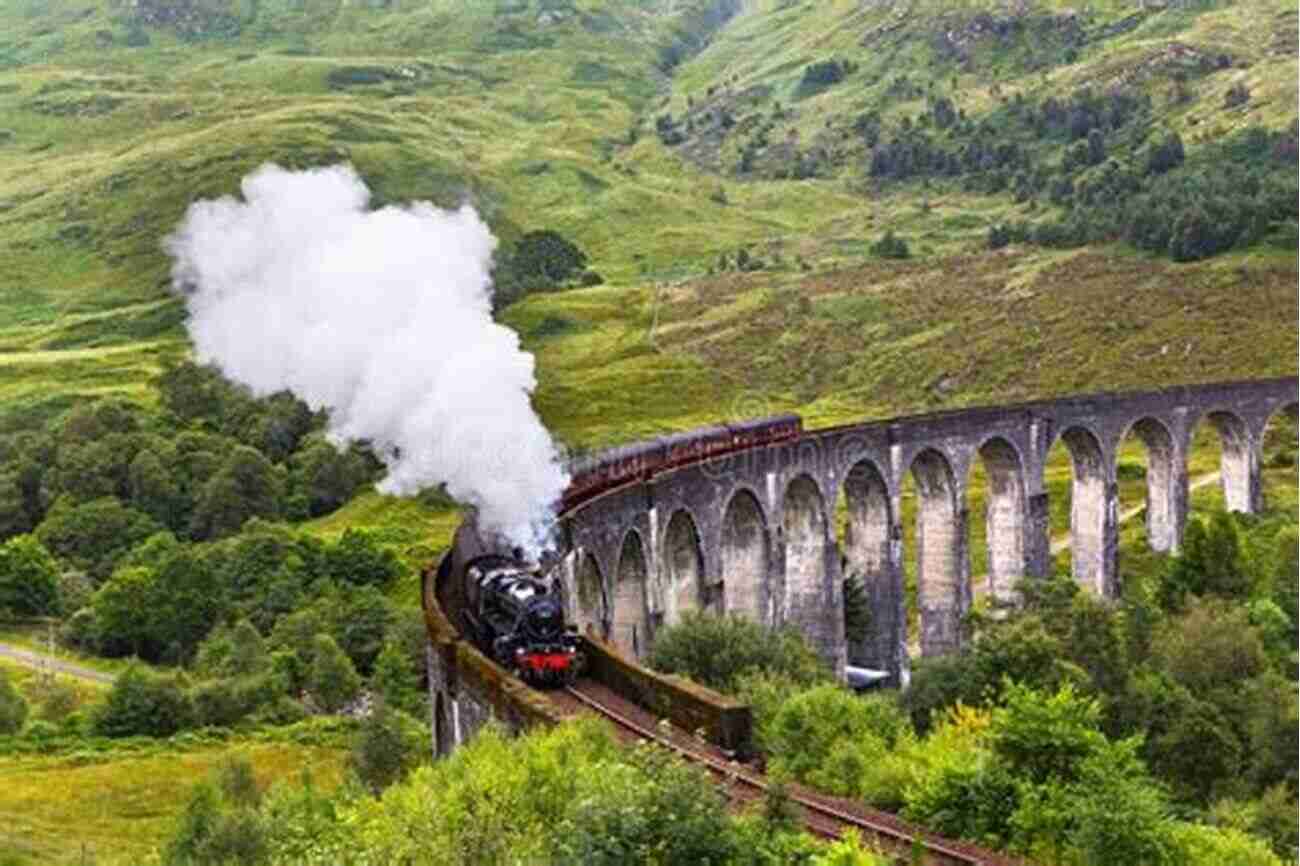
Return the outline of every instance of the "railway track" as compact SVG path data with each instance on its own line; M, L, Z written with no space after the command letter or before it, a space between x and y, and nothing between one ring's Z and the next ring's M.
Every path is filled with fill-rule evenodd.
M852 828L906 862L952 866L1022 866L1021 861L967 843L944 839L911 827L893 816L865 808L859 804L811 792L791 784L787 789L790 799L800 807L806 829L820 838L836 839ZM676 729L662 727L646 712L598 686L580 681L562 691L570 707L582 707L607 719L632 738L655 742L689 761L703 766L725 784L731 801L742 805L763 798L771 787L762 773L732 761L714 747Z

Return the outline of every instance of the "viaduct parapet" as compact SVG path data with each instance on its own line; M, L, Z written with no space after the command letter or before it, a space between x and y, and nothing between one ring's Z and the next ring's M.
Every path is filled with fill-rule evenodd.
M999 407L964 409L805 432L795 440L677 467L574 505L561 519L571 550L563 561L573 617L585 628L589 625L633 656L643 657L657 629L698 608L741 613L767 625L796 625L829 660L888 670L899 684L908 681L910 653L904 591L904 535L900 512L904 478L914 476L918 498L915 536L920 655L929 656L960 649L965 638L962 624L973 600L966 493L973 466L981 461L987 481L986 520L988 562L976 564L994 604L1013 604L1017 580L1050 573L1049 501L1043 475L1048 452L1058 440L1068 448L1072 465L1071 519L1073 576L1091 592L1109 599L1119 594L1117 456L1122 441L1133 432L1147 449L1146 523L1153 549L1176 552L1186 523L1189 494L1186 458L1196 429L1210 423L1222 439L1222 489L1229 509L1252 513L1261 507L1260 454L1265 427L1272 416L1297 406L1297 378L1290 378L1174 387L1146 392L1092 394ZM871 604L870 629L866 634L844 634L842 574L860 574ZM833 523L841 494L845 498L847 516L842 546Z

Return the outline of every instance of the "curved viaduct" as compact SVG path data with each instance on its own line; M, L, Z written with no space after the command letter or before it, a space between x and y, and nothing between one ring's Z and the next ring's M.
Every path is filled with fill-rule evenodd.
M829 660L885 669L905 685L909 670L901 494L904 478L913 475L918 493L916 552L921 656L959 649L964 639L962 622L973 600L966 492L973 463L982 461L987 477L988 590L996 603L1013 603L1015 582L1022 576L1045 576L1050 570L1049 508L1043 473L1048 452L1058 440L1068 448L1073 468L1071 521L1073 574L1080 583L1103 598L1118 595L1118 513L1117 456L1121 441L1134 432L1148 449L1146 527L1153 549L1174 552L1180 543L1188 509L1187 455L1194 432L1203 421L1213 425L1223 442L1222 487L1229 509L1252 512L1261 508L1260 449L1268 420L1297 404L1297 378L1172 387L1156 391L1098 394L868 422L807 432L795 440L676 468L576 505L561 520L570 551L563 561L573 616L639 658L657 630L695 607L741 613L767 625L796 625ZM846 569L861 575L870 599L872 625L867 635L844 634L841 574ZM835 506L842 492L849 512L842 550L834 526Z

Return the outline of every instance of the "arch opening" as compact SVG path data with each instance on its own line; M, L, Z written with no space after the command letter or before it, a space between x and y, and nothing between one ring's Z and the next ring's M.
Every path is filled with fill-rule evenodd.
M1077 582L1096 595L1105 595L1106 564L1107 474L1101 445L1096 436L1085 428L1073 427L1064 431L1049 454L1046 483L1054 516L1051 549L1053 554L1068 557L1071 573ZM1058 534L1063 510L1068 513L1067 534ZM1063 458L1058 455L1062 446L1066 452ZM1068 491L1068 496L1060 496L1063 488ZM1068 480L1062 477L1062 471L1068 472Z
M648 570L640 535L634 530L627 533L621 549L617 568L613 607L612 641L625 653L636 658L643 658L650 642L647 590L647 576Z
M965 529L954 473L946 457L934 449L926 449L915 457L909 471L915 482L918 500L916 506L916 588L920 625L920 651L923 656L939 655L958 649L962 643L961 620L968 606L968 590L963 573Z
M847 657L850 664L887 669L893 665L896 647L905 639L905 604L901 570L893 566L891 554L894 520L888 487L881 472L869 459L853 465L845 479L837 512L844 516L837 536L842 546L844 580L859 585L870 615L864 628L855 626L846 609L846 632Z
M726 508L723 522L721 552L722 577L717 585L718 612L736 613L764 624L773 623L768 575L769 571L769 541L766 523L760 504L753 494L746 490L740 490L733 495Z
M586 633L590 626L602 640L609 637L607 600L603 577L598 563L592 553L584 551L581 556L575 578L574 609L574 621L581 633Z
M671 607L668 613L670 622L677 622L686 611L700 609L704 601L704 574L701 545L696 523L689 513L683 509L673 513L665 532L663 561L665 565L668 591Z
M1025 575L1026 504L1023 465L1018 451L1005 439L994 438L985 442L978 450L984 483L984 538L986 550L985 571L987 578L983 587L996 605L1009 605L1017 601L1016 582Z
M450 739L450 728L448 720L445 694L440 690L436 692L434 712L434 746L436 755L440 757L450 754L453 745Z
M821 492L811 477L801 474L786 487L783 510L783 528L785 552L785 620L799 628L810 641L821 643L832 602L826 591L826 558L829 541L827 516Z
M1136 509L1145 508L1145 518L1147 543L1151 550L1159 552L1174 552L1180 541L1181 529L1175 484L1182 467L1175 465L1177 454L1172 435L1164 424L1154 418L1145 417L1132 424L1120 442L1116 455L1115 477L1119 493L1120 521Z
M1218 472L1219 477L1217 485L1227 511L1252 512L1257 502L1257 490L1252 491L1252 447L1250 431L1244 419L1229 411L1212 411L1201 417L1192 432L1185 457L1187 474L1192 488L1204 487L1203 478L1207 473ZM1188 504L1189 511L1205 505L1206 495L1194 494Z
M1261 465L1261 506L1266 507L1270 504L1270 489L1289 488L1294 487L1296 470L1300 422L1297 417L1297 403L1291 403L1274 412L1266 422L1261 439L1260 459Z

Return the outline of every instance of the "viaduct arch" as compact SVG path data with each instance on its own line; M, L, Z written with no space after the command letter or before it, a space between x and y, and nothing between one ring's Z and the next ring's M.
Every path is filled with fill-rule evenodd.
M965 504L971 470L978 460L989 479L986 516L988 561L975 563L996 603L1012 603L1017 579L1047 575L1050 568L1049 503L1043 475L1048 451L1060 440L1071 457L1072 574L1081 585L1105 599L1119 595L1117 454L1121 443L1132 432L1147 448L1147 527L1153 548L1177 551L1188 511L1187 453L1198 425L1210 423L1223 439L1222 484L1228 508L1251 513L1261 508L1260 455L1267 421L1297 404L1297 378L1289 378L1183 386L1151 391L1084 395L1005 406L964 409L804 432L797 440L687 463L576 504L561 520L570 550L563 572L578 602L575 617L600 629L633 656L643 656L657 630L693 608L733 612L769 625L794 625L838 668L849 662L889 670L896 681L906 684L910 662L903 566L902 485L910 473L918 490L917 546L920 652L923 656L959 650L966 638L961 627L973 597ZM861 577L870 605L872 626L866 635L844 634L841 580L847 570ZM843 549L836 542L834 506L842 492L847 506Z

